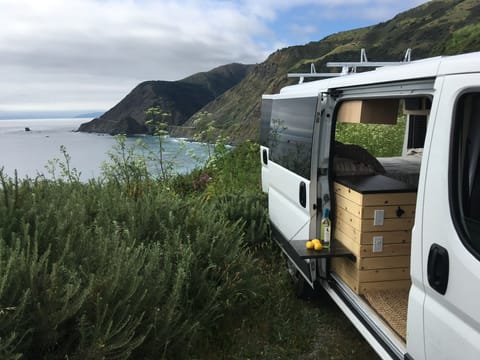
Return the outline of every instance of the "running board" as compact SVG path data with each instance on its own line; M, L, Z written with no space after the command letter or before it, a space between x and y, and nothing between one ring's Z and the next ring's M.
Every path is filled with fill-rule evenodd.
M377 314L371 307L356 294L334 273L330 273L331 280L322 280L321 284L330 296L337 304L352 323L382 359L404 359L406 354L406 345L382 319Z

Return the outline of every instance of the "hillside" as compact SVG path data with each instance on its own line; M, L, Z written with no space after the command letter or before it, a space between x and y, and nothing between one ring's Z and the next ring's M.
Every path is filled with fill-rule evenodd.
M262 94L278 92L282 86L297 82L295 79L287 79L287 72L310 72L310 63L314 63L318 72L333 71L324 66L329 61L358 61L361 47L366 49L369 61L402 61L407 48L413 48L412 60L441 55L449 55L480 50L480 3L476 0L436 0L402 13L390 20L373 26L331 35L319 41L309 43L305 45L288 47L274 52L263 63L252 66L236 64L226 65L205 73L196 74L177 82L157 81L148 81L140 84L116 106L98 118L80 127L80 131L129 134L147 132L144 123L144 111L151 106L159 106L173 114L170 125L185 125L185 128L170 129L173 136L190 136L192 123L196 113L206 111L212 113L218 127L234 142L240 142L247 139L258 140L259 134L260 104Z
M334 34L316 42L312 42L303 46L294 46L277 51L269 56L266 61L256 66L242 82L199 110L213 113L218 126L236 142L248 139L257 140L259 135L260 102L262 94L278 92L280 88L297 80L287 79L287 72L310 72L310 64L314 63L318 72L332 71L323 66L329 61L359 61L360 48L366 48L369 61L401 61L407 48L413 48L412 60L433 56L456 54L480 50L480 3L476 0L439 0L430 2L400 14L389 21L370 27Z
M193 114L201 108L241 81L251 70L252 66L234 63L216 68L208 72L198 73L178 81L147 81L139 84L123 99L111 109L99 117L81 125L78 131L87 132L94 132L114 134L122 133L127 134L146 133L145 120L145 110L154 106L159 106L164 110L172 113L170 125L181 125Z

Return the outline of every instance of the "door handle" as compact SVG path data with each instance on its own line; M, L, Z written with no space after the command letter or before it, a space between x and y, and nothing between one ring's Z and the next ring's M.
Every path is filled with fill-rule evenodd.
M306 186L305 182L302 181L299 186L299 201L301 206L305 208L306 206Z
M427 270L428 281L430 286L435 290L441 294L444 295L446 292L448 284L449 272L449 258L448 251L443 247L437 244L433 244L430 249L428 257Z
M266 149L263 149L262 154L262 160L264 164L264 165L268 165L268 154Z

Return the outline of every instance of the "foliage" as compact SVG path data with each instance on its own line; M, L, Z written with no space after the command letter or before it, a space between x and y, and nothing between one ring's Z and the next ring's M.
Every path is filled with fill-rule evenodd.
M196 114L194 118L193 123L195 127L195 134L193 138L196 141L208 144L207 145L208 153L208 158L207 163L211 161L215 161L216 158L221 158L225 152L226 148L226 144L228 141L228 137L222 136L220 133L220 129L216 128L216 123L211 113L203 111Z
M58 178L65 181L76 182L80 181L81 173L77 171L77 169L71 167L71 156L69 155L65 146L61 144L60 149L61 154L62 152L63 160L56 158L48 161L45 167L52 179L57 179L57 170L59 170Z
M140 191L139 187L142 182L147 180L150 176L145 157L139 154L139 150L144 148L144 144L140 141L138 141L132 146L127 145L125 135L115 135L116 142L111 150L107 154L109 158L109 161L102 164L102 177L108 182L116 185L131 194L135 194Z
M155 161L159 166L161 179L165 181L170 177L174 168L174 160L166 160L165 157L165 145L164 147L165 138L168 134L167 128L169 119L171 118L171 113L164 111L159 107L151 107L145 111L146 118L145 123L149 128L152 135L157 139L158 145L158 152L149 151L149 157Z
M213 156L207 164L206 170L209 170L214 181L210 182L206 190L206 196L211 196L224 193L228 194L236 190L244 191L249 189L259 193L261 182L259 164L259 144L248 141L236 147L234 152L229 152L224 144L220 143L215 147L215 151Z
M445 54L457 54L463 52L478 51L480 48L480 24L474 24L468 25L454 32L449 40L445 46Z
M143 166L129 149L122 148L120 140L121 156L113 157L115 164L110 166L111 173L100 181L88 182L8 179L2 173L2 197L0 201L0 313L2 319L0 330L2 359L17 356L44 358L149 358L161 356L168 358L186 356L204 340L216 337L216 323L223 317L256 303L264 290L257 269L257 262L245 244L245 236L252 237L252 219L237 218L238 212L226 214L225 210L238 203L236 198L224 197L220 200L168 191L164 184L146 179ZM255 203L255 199L246 197L242 204Z
M335 139L340 142L348 144L355 144L360 145L376 157L383 157L400 156L402 152L406 122L404 117L400 117L396 125L363 124L345 123L337 123L336 128Z
M337 359L377 359L372 349L366 344L361 336L343 314L326 292L321 292L319 296L308 301L300 301L293 293L290 275L285 271L286 267L285 260L276 246L264 244L259 250L258 254L260 265L258 269L263 281L268 285L264 302L257 306L249 308L242 316L224 318L222 322L222 329L225 335L216 339L215 343L210 345L210 351L205 358L212 359Z
M53 180L7 178L0 170L0 358L8 359L31 358L65 359L244 358L249 357L294 358L301 354L332 355L346 357L368 350L350 325L339 320L339 311L313 309L312 304L297 302L288 288L288 278L279 251L270 245L265 195L260 191L259 146L249 141L228 152L223 147L214 147L210 164L185 175L174 176L166 182L150 175L138 148L127 148L124 137L120 137L101 179L82 183L75 178L76 170L58 160L57 167L63 169L60 178ZM348 351L338 350L331 344L317 345L311 350L307 335L326 325L331 338L338 336L349 343Z

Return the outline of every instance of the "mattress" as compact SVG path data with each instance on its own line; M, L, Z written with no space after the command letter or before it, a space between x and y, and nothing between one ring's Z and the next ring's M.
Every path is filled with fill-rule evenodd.
M376 158L378 160L385 170L385 175L392 178L399 180L408 184L416 186L418 185L421 161L421 153L417 152L413 152L406 156L400 157L392 157Z

